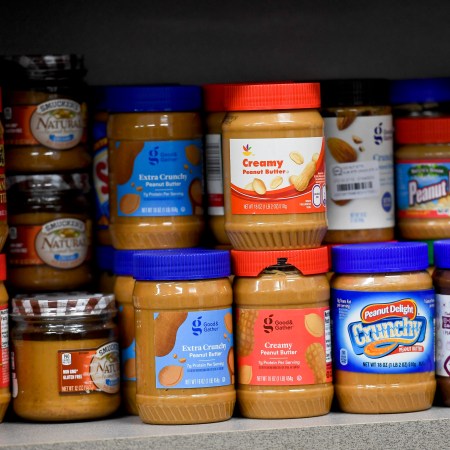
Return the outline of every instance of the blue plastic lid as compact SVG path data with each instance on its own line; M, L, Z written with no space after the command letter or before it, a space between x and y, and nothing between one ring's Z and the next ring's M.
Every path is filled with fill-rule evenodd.
M415 79L393 80L391 82L391 104L423 103L450 101L450 78L443 77L441 78L427 78Z
M434 242L434 263L436 268L441 269L450 269L450 239L443 240L439 240Z
M133 256L138 251L134 250L116 250L114 254L114 274L121 276L133 276Z
M428 247L426 243L422 242L381 242L377 243L355 244L340 245L336 246L331 249L332 255L332 263L333 271L339 273L376 273L393 272L420 271L428 268Z
M96 260L97 265L100 270L105 271L113 272L114 267L113 266L114 257L115 249L111 246L97 246L95 250Z
M97 96L97 108L102 107L105 111L113 113L140 112L146 112L197 111L201 109L202 105L202 91L200 86L165 85L155 86L106 86L102 89L98 87Z
M134 259L134 268L133 275L136 280L197 280L228 277L231 273L230 254L228 250L214 250L199 248L186 248L182 249L154 250L136 252Z

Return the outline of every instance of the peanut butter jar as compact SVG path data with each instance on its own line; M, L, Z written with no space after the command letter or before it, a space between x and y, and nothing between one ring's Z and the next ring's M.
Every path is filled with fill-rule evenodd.
M228 112L222 126L222 137L224 176L225 229L233 248L240 250L258 250L295 249L320 246L327 229L324 155L323 120L317 109L320 105L320 88L318 83L264 83L228 85L225 90L225 107Z
M136 281L133 297L135 312L137 392L136 401L140 418L144 423L161 424L192 424L224 421L231 418L235 404L233 332L232 307L232 288L229 280L230 270L229 251L201 249L197 248L150 251L136 254L134 258L134 277Z
M437 402L446 406L450 406L450 240L440 240L434 242L435 271L433 273L433 281L436 291L436 356Z
M114 272L114 255L116 250L111 246L97 246L95 250L96 262L96 278L98 281L97 285L98 291L104 293L108 294L113 293L116 279L116 276Z
M428 271L428 244L416 242L357 244L336 246L332 248L332 258L334 273L331 282L331 300L333 329L332 338L335 392L339 407L344 412L365 414L410 412L428 409L432 406L436 388L434 352L434 333L435 295L431 277Z
M330 410L333 396L330 336L329 285L326 275L329 265L328 249L324 246L314 249L251 252L231 250L234 276L233 286L236 320L237 401L240 413L247 418L272 419L311 417L327 414Z
M135 318L133 302L133 293L135 285L135 280L133 276L133 257L137 250L115 250L114 259L114 271L116 278L114 286L114 293L118 310L118 321L120 341L121 357L121 382L122 404L125 411L130 414L134 415L138 415L136 403L136 351L135 328Z
M20 418L40 422L72 421L103 418L115 412L120 404L120 373L119 350L117 327L113 320L116 312L113 295L106 295L76 292L72 293L55 293L30 296L20 295L13 298L11 315L12 323L12 384L13 410Z
M5 254L0 254L0 341L1 345L0 350L0 422L2 422L11 400L10 387L10 365L9 342L9 324L8 303L9 297L6 289L4 285L4 281L6 278L6 261Z
M5 168L5 157L4 138L4 134L2 108L2 90L0 87L0 114L1 118L0 123L0 252L3 248L5 243L8 236L7 207L6 183Z
M1 79L4 86L4 107L6 156L8 173L45 173L82 170L90 168L91 160L87 145L87 114L84 58L79 55L60 54L62 55L21 55L3 56L0 61Z
M107 130L109 144L110 228L113 246L118 249L149 249L193 247L199 245L204 228L203 201L203 139L200 113L201 105L201 88L194 86L178 86L136 86L114 91L108 101L110 108Z
M322 113L325 125L326 151L327 210L328 230L323 241L330 244L385 241L394 240L395 217L394 204L394 169L393 124L392 112L389 103L389 81L382 79L339 79L321 81Z
M450 160L450 116L428 118L398 118L395 123L396 129L395 137L397 148L395 153L396 169L397 224L400 236L404 239L425 240L433 240L450 238L450 189L449 182Z

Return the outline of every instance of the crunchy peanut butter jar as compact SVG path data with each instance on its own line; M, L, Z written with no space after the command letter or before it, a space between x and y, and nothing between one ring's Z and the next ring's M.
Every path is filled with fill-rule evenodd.
M314 249L251 252L231 250L234 276L233 286L236 320L237 401L240 413L247 418L273 419L311 417L327 414L330 410L333 397L329 301L330 289L326 273L329 267L328 249L324 246Z
M231 418L235 404L233 328L232 311L232 288L229 280L230 270L229 251L201 249L190 249L157 250L138 253L134 256L134 277L136 281L133 297L135 312L137 394L136 401L140 418L144 423L161 424L192 424L224 421Z
M203 203L203 151L201 118L199 113L201 106L201 88L194 86L135 86L112 91L108 101L110 112L107 128L109 151L110 225L113 246L118 249L150 249L192 247L199 245L204 226Z
M20 418L40 422L72 421L102 418L115 412L120 407L120 373L119 350L117 327L113 320L116 313L113 295L92 294L83 292L54 293L31 296L20 295L13 298L11 315L12 323L11 335L12 345L12 384L13 410Z
M409 412L429 409L432 405L436 388L434 350L435 295L431 277L428 271L428 253L427 244L418 242L395 242L342 245L331 248L334 273L331 282L332 336L335 393L340 408L343 412L368 414Z
M0 345L0 422L2 422L11 400L10 387L10 365L9 342L9 325L8 302L9 298L8 293L4 285L4 281L6 278L6 261L5 254L0 254Z
M224 179L225 229L233 248L240 250L296 249L320 246L327 229L324 157L323 120L317 109L320 105L320 91L318 83L231 84L225 88L225 107L228 112L222 126L222 136Z

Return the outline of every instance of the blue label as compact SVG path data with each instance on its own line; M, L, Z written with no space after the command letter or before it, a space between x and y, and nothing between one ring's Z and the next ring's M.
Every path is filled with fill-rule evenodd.
M195 388L200 388L231 385L234 372L233 350L233 334L230 326L231 308L220 310L189 312L186 319L181 325L177 331L175 343L169 354L155 358L156 378L156 387L164 389ZM157 319L158 313L154 313L154 318Z
M133 171L131 176L127 182L117 187L118 216L133 216L137 217L158 216L185 216L203 213L203 186L202 143L201 139L191 140L169 141L146 142L134 161ZM116 146L120 147L120 142L116 142Z
M426 372L435 371L434 354L434 329L435 299L434 290L391 292L366 292L331 289L332 307L333 345L333 358L335 369L363 373L385 373L383 374Z

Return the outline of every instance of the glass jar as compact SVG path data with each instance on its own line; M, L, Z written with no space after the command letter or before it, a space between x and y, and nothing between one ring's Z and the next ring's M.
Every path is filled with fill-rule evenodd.
M314 249L252 252L231 250L234 276L233 287L236 318L237 389L237 402L241 415L249 418L272 419L311 417L327 414L330 410L333 396L330 336L329 285L326 275L329 265L328 250L325 246Z
M135 313L137 392L136 401L140 418L144 423L163 424L191 424L217 422L230 419L233 413L235 402L232 303L232 288L229 280L230 270L229 252L222 250L196 249L153 250L134 255L134 277L136 281L133 297Z
M199 245L204 227L203 204L203 154L201 117L199 113L201 106L201 88L194 86L138 86L114 91L109 100L110 112L107 128L109 145L110 224L113 246L118 249L149 249L191 247Z
M258 250L295 249L319 246L326 232L325 177L323 138L323 120L317 109L320 105L320 89L318 83L231 84L225 88L225 107L228 112L222 126L224 177L225 229L233 248L240 250Z
M90 187L88 174L73 173L71 174L25 175L7 176L7 194L10 199L8 209L10 230L7 248L8 272L8 285L17 292L37 292L61 290L65 291L86 288L91 284L93 278L91 263L92 241L92 225L89 195Z
M32 296L17 296L13 298L11 315L12 323L11 335L12 345L12 384L13 410L20 418L40 422L71 421L101 418L114 413L120 405L120 372L118 334L114 319L116 312L113 295L104 296L100 294L79 293L57 293Z
M327 205L328 230L323 241L330 244L352 243L375 241L389 241L394 239L395 220L394 201L394 174L393 123L392 112L389 103L389 81L381 79L343 79L321 81L322 111L325 124L326 149Z
M96 266L96 278L98 282L97 285L98 292L101 292L107 294L113 293L116 276L114 272L114 259L115 249L111 246L98 246L95 248Z
M9 342L9 321L8 304L9 296L3 282L6 280L6 261L5 254L0 254L0 345L1 343L0 352L0 422L2 422L11 400L10 387L10 365Z

